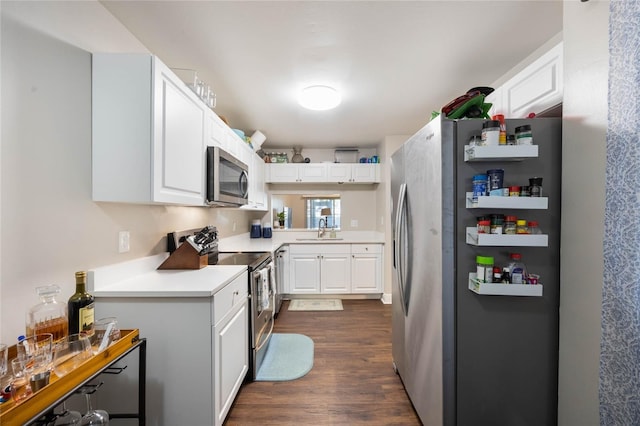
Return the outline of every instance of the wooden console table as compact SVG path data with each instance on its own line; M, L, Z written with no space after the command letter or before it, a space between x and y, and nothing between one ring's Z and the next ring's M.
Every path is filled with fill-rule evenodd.
M56 406L73 394L84 385L101 374L107 372L113 364L121 359L131 352L137 349L139 353L138 400L138 413L109 413L110 419L125 418L137 418L140 425L145 425L146 419L145 411L146 377L146 339L139 337L139 329L132 330L121 330L121 338L105 350L92 357L76 369L61 378L52 373L50 383L34 394L28 399L17 405L11 400L0 404L0 425L7 426L18 426L32 424L38 424L41 418L52 411ZM9 356L10 360L15 357L15 345L10 349Z

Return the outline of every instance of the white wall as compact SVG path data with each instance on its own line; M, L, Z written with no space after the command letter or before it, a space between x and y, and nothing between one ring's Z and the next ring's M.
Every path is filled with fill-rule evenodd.
M74 291L74 272L162 252L166 244L165 237L167 231L195 228L210 224L217 225L223 236L249 231L250 220L263 215L238 210L95 203L91 201L91 97L90 50L101 49L112 51L140 51L140 44L96 1L83 2L2 2L1 37L2 61L1 128L0 203L0 245L2 254L0 272L0 341L12 343L17 336L24 333L25 314L30 307L38 302L34 287L57 283L62 289L61 300L65 302ZM131 252L118 254L117 236L123 229L131 233ZM81 40L82 49L63 40Z
M601 313L603 270L603 225L604 219L608 76L608 33L609 1L592 1L586 2L564 2L564 69L562 203L560 329L559 377L559 409L558 424L565 426L587 426L600 424L598 410L599 362L601 330Z

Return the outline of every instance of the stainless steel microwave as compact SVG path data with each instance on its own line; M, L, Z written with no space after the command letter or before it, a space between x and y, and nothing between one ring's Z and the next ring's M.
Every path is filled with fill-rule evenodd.
M239 206L248 204L248 191L249 183L248 166L227 152L217 147L207 147L207 182L206 201L208 205L217 206Z

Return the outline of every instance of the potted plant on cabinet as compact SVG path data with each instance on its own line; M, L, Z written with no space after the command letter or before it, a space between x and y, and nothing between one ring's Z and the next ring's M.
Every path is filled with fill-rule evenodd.
M281 228L284 228L285 220L285 214L284 209L283 211L277 214L278 220Z

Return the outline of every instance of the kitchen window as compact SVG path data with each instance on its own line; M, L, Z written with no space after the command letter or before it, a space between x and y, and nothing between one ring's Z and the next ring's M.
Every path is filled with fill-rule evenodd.
M340 220L341 216L340 199L336 198L323 197L321 198L306 198L306 229L314 229L319 227L320 219L326 218L320 215L323 208L329 208L332 214L326 217L327 222L325 227L332 228L340 228Z

